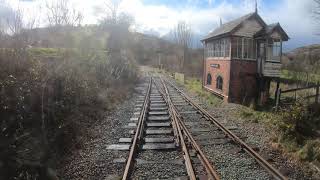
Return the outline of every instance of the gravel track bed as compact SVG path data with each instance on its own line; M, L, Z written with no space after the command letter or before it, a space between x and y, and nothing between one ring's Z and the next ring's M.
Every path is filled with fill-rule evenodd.
M181 159L182 161L183 156L182 152L178 149L176 150L172 150L166 151L160 150L162 151L152 150L148 150L140 152L139 153L137 157L139 159L141 159L151 161L168 161Z
M284 155L280 152L272 148L270 144L270 139L271 135L269 130L267 130L263 124L249 122L245 119L241 119L234 115L238 111L243 107L240 105L231 103L218 105L217 107L213 107L206 104L206 103L203 99L199 98L194 94L189 92L182 86L178 84L171 80L179 89L184 91L187 94L193 99L204 104L200 105L204 108L218 120L218 121L226 126L235 126L239 128L239 132L236 133L237 136L246 137L245 139L241 138L248 144L257 146L259 149L259 154L263 157L283 174L290 179L298 179L296 180L305 179L312 179L304 174L302 169L297 162L291 160ZM190 110L189 107L178 107L178 110Z
M131 177L134 179L144 179L148 180L153 179L169 179L171 180L175 178L183 176L187 176L187 174L185 170L185 165L169 164L144 164L142 165L137 166L139 167L135 167L133 176Z
M58 171L61 179L69 179L67 180L78 179L98 180L105 179L114 179L122 174L124 169L124 164L117 163L113 163L113 159L123 158L127 158L128 154L128 151L121 151L107 150L106 147L111 144L117 144L119 139L125 137L130 137L128 129L122 128L128 124L128 123L133 114L133 108L139 95L144 95L140 92L142 88L135 88L136 92L114 110L106 115L104 119L102 119L94 124L89 131L90 137L85 139L82 148L74 150L61 161ZM148 84L139 84L138 87L144 87Z
M203 145L201 146L203 150L208 157L210 161L214 163L222 179L270 179L270 178L266 171L258 164L248 155L244 153L229 153L230 150L233 150L239 147L230 143L226 144L218 145ZM210 137L214 137L219 135L221 136L225 135L221 131L217 131L215 126L213 124L209 124L206 126L200 126L201 128L212 129L208 132L195 133L191 133L197 138L197 135L204 135ZM184 118L185 120L197 122L199 115L189 115L188 118ZM198 126L187 126L191 132L193 128L198 128ZM214 140L208 138L207 142L214 141ZM227 139L226 137L222 139Z

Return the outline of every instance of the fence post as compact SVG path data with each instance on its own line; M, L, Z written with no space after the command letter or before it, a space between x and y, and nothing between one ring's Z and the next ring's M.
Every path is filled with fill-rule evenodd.
M318 81L317 83L316 90L315 103L318 104L319 100L319 89L320 85Z
M276 101L276 112L278 110L280 102L281 94L281 88L279 88L276 94L277 94Z

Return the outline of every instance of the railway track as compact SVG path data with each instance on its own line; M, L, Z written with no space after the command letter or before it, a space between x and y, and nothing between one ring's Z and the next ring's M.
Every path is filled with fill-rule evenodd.
M180 90L170 81L159 78L150 78L147 87L142 87L142 91L144 95L138 97L134 115L131 119L127 127L130 131L131 137L119 139L119 144L108 145L108 149L129 151L127 158L120 161L125 164L122 176L122 179L220 179L220 177L230 179L227 174L223 174L223 165L215 168L216 159L206 155L214 152L216 145L231 144L239 149L239 156L243 156L244 152L260 164L261 169L254 169L252 173L262 173L261 179L287 179L279 171L274 168L232 131L232 128L223 126L211 115L196 102ZM250 177L250 173L247 173L247 177Z

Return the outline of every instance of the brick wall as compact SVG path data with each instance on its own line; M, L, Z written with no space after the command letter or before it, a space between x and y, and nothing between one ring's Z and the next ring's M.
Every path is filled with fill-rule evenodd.
M206 59L205 70L205 75L204 73L205 79L204 77L205 82L204 83L207 88L209 88L214 91L214 92L222 95L226 101L228 101L229 91L230 70L230 63L231 63L230 59L224 58L208 58ZM218 76L221 76L223 79L223 87L222 91L216 88L216 80ZM211 85L207 85L207 74L210 73L212 77L212 81ZM219 65L219 67L211 67L212 64L217 65Z
M257 92L258 88L257 81L256 77L257 69L256 61L240 60L232 60L231 62L230 93L230 99L229 101L238 103L249 102L254 98L257 96Z
M211 92L223 96L225 101L228 102L243 103L247 104L252 102L258 95L258 82L256 74L257 74L257 68L256 61L244 60L238 60L234 59L230 61L230 59L222 58L224 59L212 58L207 58L205 64L204 83L206 88L209 88ZM216 88L216 80L219 75L223 77L223 89L222 91ZM212 81L211 85L207 85L207 74L210 73L212 77ZM263 93L262 100L264 103L268 97L268 93ZM211 67L212 64L220 66L218 67ZM266 86L265 88L267 92L269 88Z

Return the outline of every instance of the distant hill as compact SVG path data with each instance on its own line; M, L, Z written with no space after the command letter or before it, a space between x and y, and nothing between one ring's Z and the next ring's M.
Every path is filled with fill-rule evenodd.
M298 48L297 48L284 54L282 61L282 62L284 66L282 66L286 69L297 71L310 71L314 73L320 73L320 44L315 44L313 45L306 46Z

